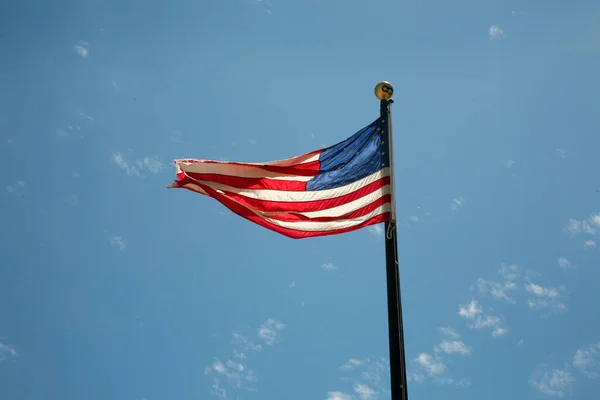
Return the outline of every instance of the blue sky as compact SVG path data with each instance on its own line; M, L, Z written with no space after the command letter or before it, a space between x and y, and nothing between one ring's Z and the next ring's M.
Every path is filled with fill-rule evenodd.
M600 391L600 284L600 180L598 94L600 90L600 4L592 1L475 1L451 2L222 0L216 1L28 1L4 1L0 7L0 125L0 398L14 400L163 400L212 399L368 400L389 398L384 249L381 226L330 237L293 241L239 218L211 199L182 190L165 190L174 177L173 159L186 157L256 162L285 158L340 142L379 116L373 86L384 78L396 86L393 114L400 261L410 398L481 399L591 398Z

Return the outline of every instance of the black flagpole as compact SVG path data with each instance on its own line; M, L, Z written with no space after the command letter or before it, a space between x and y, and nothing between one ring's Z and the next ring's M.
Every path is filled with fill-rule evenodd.
M380 107L380 117L387 126L387 133L389 149L388 153L390 164L391 208L390 221L385 222L385 241L386 265L388 316L389 346L390 369L391 400L407 400L407 382L402 313L398 260L397 235L396 227L393 164L393 154L391 120L391 112L390 107L392 103L393 87L389 82L380 82L375 89L375 94L381 100Z

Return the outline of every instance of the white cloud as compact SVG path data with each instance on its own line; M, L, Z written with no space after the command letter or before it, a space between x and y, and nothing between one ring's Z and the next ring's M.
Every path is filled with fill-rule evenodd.
M221 379L224 379L234 388L251 391L255 391L258 378L256 371L247 368L245 364L240 363L230 360L224 363L216 358L211 365L205 368L205 374L217 376L213 380L213 384L210 392L217 397L226 398L221 396L227 396L226 390L220 387Z
M335 265L330 262L329 263L325 263L321 265L321 268L324 270L338 270L339 268L339 267Z
M451 338L456 340L460 338L460 336L456 331L449 327L441 327L437 329L443 334Z
M340 367L340 369L345 370L351 371L352 370L363 365L363 361L356 359L349 359L345 364Z
M518 279L520 275L518 266L513 264L511 265L506 264L502 264L499 272L505 279L510 280L514 280Z
M508 332L506 328L501 326L501 319L496 316L484 314L482 308L476 300L472 300L470 304L466 306L463 305L459 305L459 310L458 314L465 319L472 321L468 326L469 328L478 330L480 329L487 328L491 330L494 338L502 336Z
M482 309L481 308L476 300L472 300L467 306L460 305L458 314L463 318L472 319L477 315L482 313Z
M429 354L425 353L421 353L414 359L414 363L416 363L421 370L425 371L426 374L430 376L440 375L445 372L447 367L441 360L441 358L433 356Z
M596 229L592 226L598 222L594 219L598 216L597 215L593 215L586 220L579 220L571 218L569 220L566 229L573 234L585 233L586 234L593 235L597 233Z
M263 347L259 344L255 344L245 336L237 332L233 332L232 335L232 343L238 346L244 351L250 350L257 351L261 351Z
M247 352L251 350L257 352L263 351L261 344L256 344L246 336L234 331L232 332L233 356L222 361L216 357L211 364L205 367L205 374L213 376L213 382L210 392L213 396L224 399L231 398L238 398L240 391L257 391L258 373L250 367L249 355L256 354ZM257 331L257 339L265 342L269 347L279 341L278 335L281 330L285 328L285 324L270 318L263 324L261 324ZM223 387L223 383L227 385L227 388Z
M451 205L451 208L453 211L457 211L456 210L464 205L465 201L463 197L457 197L459 198L454 198Z
M570 262L567 258L563 257L560 257L558 260L558 266L566 270L572 268L572 266Z
M18 356L18 354L14 346L8 345L0 342L0 362L8 360L14 358Z
M74 49L78 55L79 55L83 58L87 58L89 54L89 48L88 50L89 44L87 42L80 40L77 45L74 46Z
M567 308L565 304L561 302L554 299L547 299L533 298L529 299L527 303L530 308L534 310L543 310L552 309L556 311L566 311ZM547 317L551 316L551 312L547 311L541 317Z
M266 322L259 327L258 332L258 337L263 340L266 345L271 346L279 341L279 332L284 329L286 325L271 318L269 318Z
M417 223L423 221L417 216L410 216L408 219L413 222Z
M500 38L504 36L504 31L497 25L494 24L489 27L489 31L488 31L490 39L496 39Z
M506 168L510 168L514 165L515 161L511 159L507 159L509 160L506 160L504 164Z
M372 400L376 398L378 394L378 393L367 385L365 384L355 384L353 387L354 392L355 392L360 400Z
M113 154L112 159L117 166L125 171L127 175L134 176L141 176L141 173L145 171L152 173L158 173L162 171L166 166L154 157L146 157L132 161L128 161L125 156L121 152Z
M577 350L574 354L572 364L576 368L585 376L592 379L596 379L600 377L600 343L585 346Z
M555 369L550 369L546 364L539 364L533 372L529 380L529 384L538 391L549 396L564 397L568 392L575 381L575 380L571 373L565 370Z
M387 386L389 377L389 370L383 358L379 357L367 357L363 359L352 358L345 363L339 369L346 374L340 379L344 382L353 382L352 390L360 400L377 399L380 393L386 393L390 391Z
M326 400L352 400L352 396L349 394L337 391L335 392L328 392L328 396L327 396Z
M458 340L451 341L445 340L435 347L435 352L443 352L447 354L459 354L462 356L467 356L471 354L472 349L463 342Z
M587 248L591 248L596 247L596 242L593 240L588 240L584 243L584 247Z
M534 283L526 283L524 286L526 291L538 297L554 298L558 297L559 293L556 288L546 288Z
M220 381L217 377L213 379L213 384L211 388L211 394L221 399L227 399L227 393L225 389L220 386Z
M125 239L121 236L114 235L110 235L109 240L110 244L118 248L122 251L127 247L127 243Z
M513 291L517 289L517 285L513 281L508 281L504 283L500 283L491 281L487 281L483 278L479 278L476 283L478 290L482 293L488 293L497 299L504 300L511 303L516 303L515 299L509 296L507 292Z

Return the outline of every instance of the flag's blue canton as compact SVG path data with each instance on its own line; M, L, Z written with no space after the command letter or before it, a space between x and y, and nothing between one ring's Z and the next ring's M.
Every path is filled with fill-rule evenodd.
M341 187L368 176L384 168L389 166L387 122L379 118L344 141L323 150L320 156L321 172L307 183L306 190L311 191Z

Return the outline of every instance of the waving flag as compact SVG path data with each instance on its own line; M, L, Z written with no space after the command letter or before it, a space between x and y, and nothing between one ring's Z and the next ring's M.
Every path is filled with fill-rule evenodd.
M344 141L333 146L284 160L261 163L226 162L209 160L181 159L175 161L177 178L170 187L187 189L214 198L235 213L257 224L292 238L302 238L337 234L355 230L369 225L389 221L391 206L391 190L387 124L382 118L379 118Z

